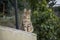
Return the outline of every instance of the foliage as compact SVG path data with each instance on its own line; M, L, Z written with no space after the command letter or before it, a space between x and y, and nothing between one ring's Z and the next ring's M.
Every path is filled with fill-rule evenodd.
M42 1L36 4L37 7L36 7L36 10L34 10L32 15L32 21L34 26L34 31L37 34L37 38L38 40L60 40L60 36L59 35L60 35L60 31L59 31L60 30L60 23L59 23L60 19L54 13L52 9L47 7L47 1L46 0L42 0ZM59 31L59 32L58 32Z

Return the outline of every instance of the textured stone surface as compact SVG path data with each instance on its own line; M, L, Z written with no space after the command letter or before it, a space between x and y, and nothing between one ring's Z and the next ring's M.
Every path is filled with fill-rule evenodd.
M36 40L36 34L23 31L14 29L12 28L4 27L0 26L0 40Z

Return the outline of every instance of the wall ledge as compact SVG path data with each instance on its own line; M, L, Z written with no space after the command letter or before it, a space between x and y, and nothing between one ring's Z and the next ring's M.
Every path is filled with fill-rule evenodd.
M36 39L37 35L33 33L27 32L20 30L18 30L16 29L3 26L0 26L0 40L38 40Z

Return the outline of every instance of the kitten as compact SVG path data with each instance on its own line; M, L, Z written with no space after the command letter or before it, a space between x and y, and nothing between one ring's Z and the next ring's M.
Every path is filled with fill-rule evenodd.
M33 32L33 28L31 20L31 10L24 9L24 12L22 16L23 16L22 19L24 30L28 32Z

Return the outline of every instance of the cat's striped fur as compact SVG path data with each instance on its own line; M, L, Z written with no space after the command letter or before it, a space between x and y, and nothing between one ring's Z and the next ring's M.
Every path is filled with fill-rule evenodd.
M29 9L30 10L24 9L24 12L22 16L23 16L22 19L24 30L28 32L33 32L33 28L31 20L31 10Z

